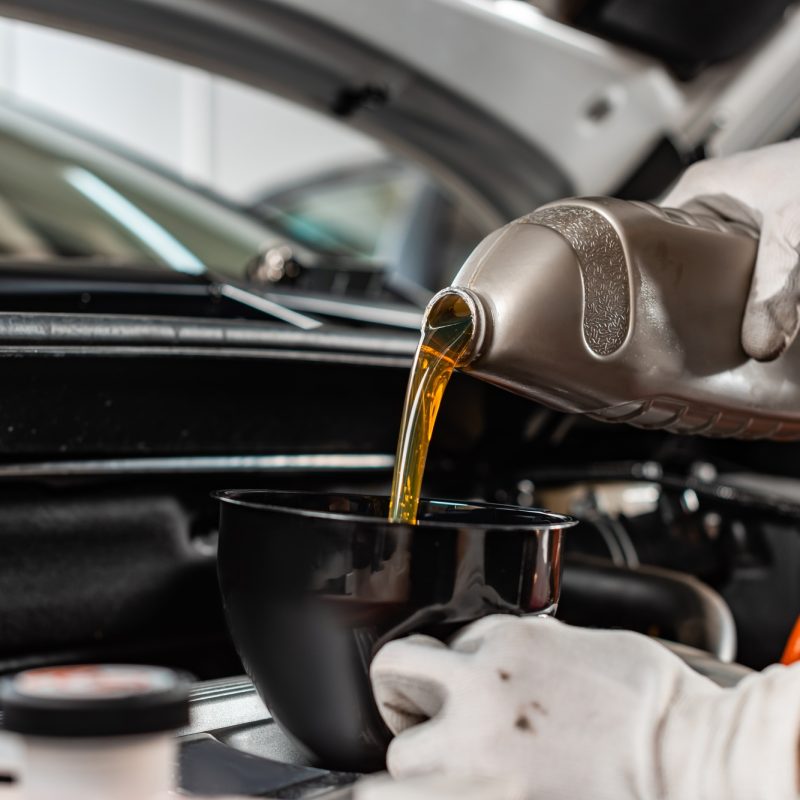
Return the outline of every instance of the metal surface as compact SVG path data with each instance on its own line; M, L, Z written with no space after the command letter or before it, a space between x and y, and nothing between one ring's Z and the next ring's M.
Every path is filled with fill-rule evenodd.
M710 111L710 131L706 152L711 156L722 156L775 142L796 133L800 117L800 9L796 5L786 12L783 23L763 46L757 49L745 67L720 95Z
M581 519L580 536L569 537L570 556L610 559L618 568L638 564L669 568L684 585L655 582L652 591L635 585L647 570L625 570L605 584L606 597L601 601L582 581L570 579L567 565L560 610L566 616L570 589L577 588L583 596L576 622L587 625L631 627L644 633L658 625L662 637L712 649L719 637L709 625L717 615L713 604L705 604L685 578L690 574L719 593L735 619L737 660L761 670L778 659L795 622L800 601L797 577L800 566L800 480L767 473L779 465L783 452L791 467L795 449L780 443L757 445L768 452L759 473L719 473L712 463L699 460L684 468L650 461L583 464L579 467L544 467L522 473L515 482L520 498L512 490L507 497L540 505ZM753 447L748 443L708 441L706 445L734 452ZM595 442L582 440L579 447L583 453L599 451ZM624 430L608 432L616 445ZM684 442L690 446L705 443L697 439ZM684 444L673 439L674 447Z
M168 345L175 348L205 347L209 349L221 347L302 349L363 352L384 355L413 355L418 338L401 332L374 331L364 332L330 328L303 331L276 324L242 321L149 316L43 313L0 312L0 346L89 345ZM346 318L348 303L329 300L330 305L339 305L341 316Z
M183 736L194 735L202 733L213 733L246 725L271 723L271 715L259 697L250 679L244 675L194 684L190 697L190 722L186 727L178 731L176 735Z
M663 63L565 24L540 10L543 5L512 0L408 0L400 5L392 0L280 0L285 4L330 22L391 52L461 93L533 141L556 161L581 193L609 193L619 187L660 137L671 139L688 157L709 136L714 153L748 149L788 135L800 120L798 65L800 61L800 11L790 8L785 23L743 56L704 70L694 81L678 81ZM492 57L475 60L475 52L490 53Z
M309 759L295 747L274 721L258 695L252 682L245 675L194 684L190 699L190 724L177 733L181 744L190 744L209 737L240 752L281 763L305 767L310 765ZM279 797L340 797L336 788L352 782L355 776L321 770L314 781L303 782L292 790L279 793ZM234 765L220 775L216 775L209 764L208 776L218 783L231 779L231 768L234 779L239 773ZM265 769L271 769L270 764L264 764Z
M750 439L800 439L800 348L793 348L773 362L763 363L750 359L740 345L740 329L758 242L752 231L710 217L692 216L685 212L607 198L573 199L546 207L495 232L479 246L456 277L453 287L472 294L482 308L475 325L482 343L475 359L464 370L470 374L563 411L587 414L603 421L626 422L644 428L663 428L673 432ZM598 295L596 275L619 274L619 247L624 252L627 281L615 277ZM599 244L589 252L581 243L588 240Z
M262 349L253 348L244 353L236 348L211 348L207 349L194 347L132 346L87 345L77 346L29 346L21 345L14 347L0 347L0 357L12 358L22 356L38 358L73 356L77 358L117 358L135 361L137 357L148 358L205 359L222 361L246 357L255 361L274 362L286 362L292 364L310 363L338 365L407 368L411 360L398 357L360 354L313 352L306 350Z
M0 464L0 479L24 478L158 474L173 475L177 474L228 473L280 473L330 471L390 471L394 464L394 456L387 454L305 454L234 456L179 456L76 460L30 463Z
M407 0L399 4L390 0L282 0L283 4L371 42L473 102L534 143L555 160L580 193L606 193L621 183L660 138L668 133L680 112L689 113L691 92L684 94L660 62L548 18L528 3L484 0ZM591 109L601 103L608 112L594 120ZM476 52L488 56L476 59Z
M705 583L684 573L642 564L634 569L618 566L600 559L583 557L570 559L565 566L561 610L563 617L572 623L589 627L611 625L640 631L659 630L664 637L705 651L724 663L732 663L737 651L737 630L731 610L720 595Z

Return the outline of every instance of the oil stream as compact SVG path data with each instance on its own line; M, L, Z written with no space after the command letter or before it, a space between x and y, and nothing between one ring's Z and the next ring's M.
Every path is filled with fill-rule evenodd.
M430 441L442 397L454 369L467 363L474 332L474 322L470 308L462 297L454 292L444 293L429 306L423 323L422 334L415 356L410 375L406 394L395 461L389 513L389 521L416 524L422 480Z

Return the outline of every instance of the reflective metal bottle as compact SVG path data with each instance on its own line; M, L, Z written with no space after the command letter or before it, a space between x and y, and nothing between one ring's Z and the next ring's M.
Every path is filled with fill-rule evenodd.
M800 347L792 347L774 362L762 363L749 358L741 347L740 330L758 245L757 232L714 218L642 203L605 198L578 198L547 205L491 234L476 248L446 292L457 292L470 306L474 319L474 341L465 372L560 410L676 432L743 438L800 439Z

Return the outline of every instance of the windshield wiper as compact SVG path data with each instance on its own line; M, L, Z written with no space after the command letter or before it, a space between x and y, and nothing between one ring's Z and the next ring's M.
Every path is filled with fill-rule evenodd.
M271 318L304 330L313 330L323 326L320 320L287 306L258 290L241 285L206 269L200 274L183 274L135 263L123 264L117 260L113 268L104 267L95 259L88 260L59 258L33 261L26 259L0 258L0 309L29 310L22 297L37 298L30 310L63 310L65 301L55 299L74 297L73 305L88 309L94 298L150 296L157 304L168 297L191 299L206 296L211 302L222 298Z
M213 289L220 295L304 330L313 330L322 326L322 322L314 318L290 309L265 297L257 291L232 284L228 282L212 283Z

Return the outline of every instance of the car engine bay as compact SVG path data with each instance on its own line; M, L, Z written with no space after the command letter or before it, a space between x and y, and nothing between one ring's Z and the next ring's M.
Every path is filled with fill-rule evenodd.
M796 330L763 358L749 349L741 322L751 311L761 250L797 254L788 234L740 198L692 193L673 206L664 199L693 167L790 144L800 130L800 11L787 0L748 4L607 0L347 0L249 0L195 4L126 0L113 13L67 0L7 0L0 26L0 125L0 699L0 792L13 800L83 800L83 794L26 793L46 772L30 753L90 786L90 758L100 773L137 764L113 749L160 736L163 787L151 796L372 799L353 786L366 774L393 770L388 741L442 713L447 702L382 704L372 670L382 653L414 634L447 651L462 632L492 616L599 635L631 636L716 691L800 657L800 471L795 454L800 422ZM126 81L99 92L79 57L71 113L59 116L60 82L31 68L58 36L86 40L88 58L142 59L138 100ZM410 511L401 516L403 437L417 444L408 416L426 434ZM548 712L530 690L501 733L527 737ZM491 739L499 712L464 680L469 723ZM415 405L412 388L419 366L445 380ZM795 259L779 299L791 322L800 267ZM160 718L146 679L158 685L183 715ZM46 729L48 703L71 714L75 730ZM436 349L435 309L442 298L450 348ZM26 761L8 759L7 744L33 739ZM489 670L509 704L512 669ZM793 186L780 156L760 171ZM40 108L24 94L43 85L56 97ZM126 125L148 144L128 150ZM101 113L81 117L92 90ZM710 797L722 784L709 769ZM567 683L555 667L551 689ZM508 535L494 551L489 536Z

